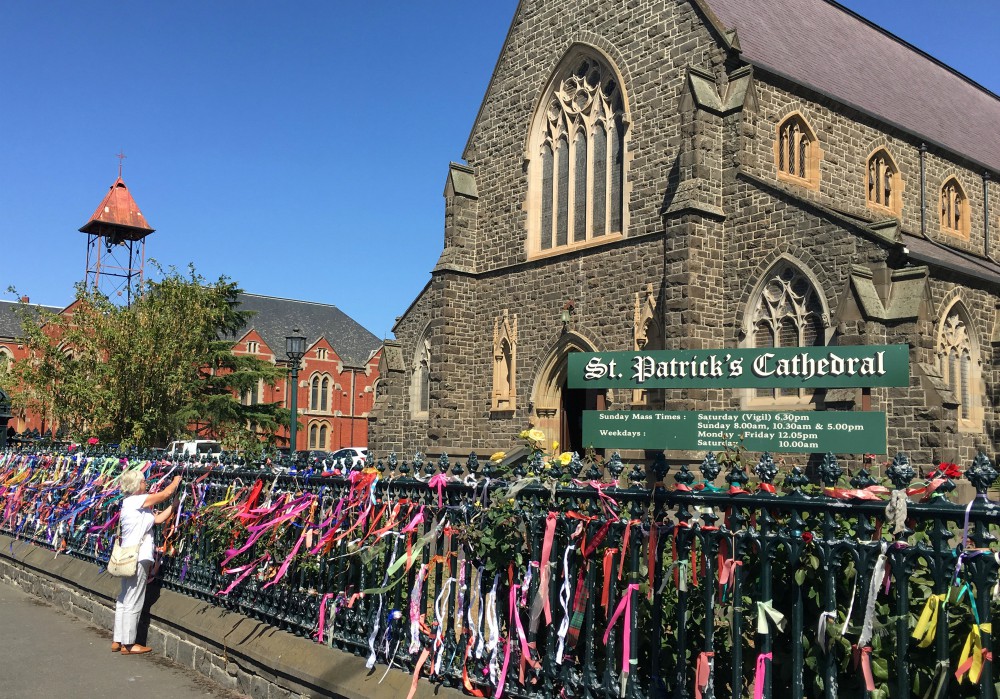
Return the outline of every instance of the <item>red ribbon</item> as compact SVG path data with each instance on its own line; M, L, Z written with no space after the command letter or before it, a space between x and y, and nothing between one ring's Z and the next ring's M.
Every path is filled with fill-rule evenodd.
M872 650L871 646L865 646L860 648L855 645L852 649L854 664L855 668L860 663L867 691L872 692L876 689L873 677L870 658Z
M557 512L549 512L546 521L546 527L543 541L542 554L540 565L539 592L542 597L543 611L547 625L552 623L552 616L549 591L550 584L550 571L549 562L557 521Z
M695 699L701 699L703 691L708 688L711 672L711 660L714 656L714 652L703 651L698 656L696 668Z

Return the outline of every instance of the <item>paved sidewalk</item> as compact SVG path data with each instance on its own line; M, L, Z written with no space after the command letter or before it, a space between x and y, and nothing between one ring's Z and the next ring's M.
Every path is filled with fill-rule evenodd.
M184 699L212 697L224 699L238 699L242 695L217 686L192 670L186 670L154 653L132 657L110 652L111 631L93 626L27 594L17 587L0 580L0 655L3 671L0 677L0 697L13 699L30 698L50 698L108 699L112 697L141 697L145 699Z

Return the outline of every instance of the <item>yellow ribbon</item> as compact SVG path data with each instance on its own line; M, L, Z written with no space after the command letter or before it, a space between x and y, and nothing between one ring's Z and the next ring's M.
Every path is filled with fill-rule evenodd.
M990 624L974 624L965 642L959 663L959 667L955 674L960 685L967 673L971 684L978 684L987 653L982 646L981 632L990 633Z
M947 593L933 594L929 596L919 619L917 625L912 634L912 638L919 639L918 647L925 648L931 645L935 639L940 607L947 599Z
M787 621L782 613L774 609L772 600L758 602L757 617L757 633L763 635L769 634L769 630L768 619L772 622L779 631L784 631L787 625Z
M206 509L217 507L222 507L227 505L233 500L234 496L235 486L235 482L228 487L228 488L225 496L223 500L208 505Z

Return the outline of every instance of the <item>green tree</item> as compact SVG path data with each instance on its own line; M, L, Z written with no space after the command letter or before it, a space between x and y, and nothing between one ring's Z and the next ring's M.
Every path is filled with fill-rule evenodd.
M252 356L231 354L234 335L244 327L253 313L239 309L239 286L225 277L209 284L191 268L186 276L171 268L156 281L149 281L131 307L116 305L98 292L78 288L76 301L58 315L23 306L20 313L29 358L10 364L3 379L17 407L36 411L64 426L75 439L91 436L126 445L158 445L178 436L196 434L219 436L227 446L253 450L289 420L289 412L275 404L242 405L238 397L262 383L273 386L283 373L277 366Z

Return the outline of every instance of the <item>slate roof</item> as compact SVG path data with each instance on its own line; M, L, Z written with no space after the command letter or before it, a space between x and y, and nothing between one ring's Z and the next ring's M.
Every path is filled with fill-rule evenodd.
M0 301L0 338L19 338L24 336L21 321L15 310L20 306L20 302L5 301ZM57 314L64 309L61 307L43 306L35 304L29 304L34 309L41 308Z
M904 41L831 0L701 0L728 30L736 30L743 60L865 112L994 171L1000 171L1000 97Z
M310 346L320 338L325 337L339 357L348 365L361 367L381 344L380 339L333 305L242 293L239 298L242 310L256 311L246 327L236 334L237 339L253 328L280 360L285 358L285 337L291 334L293 329L298 328Z
M906 233L902 233L900 237L902 242L907 249L909 257L920 262L930 265L950 270L954 272L1000 285L1000 265L992 260L970 255L966 253L918 236Z

